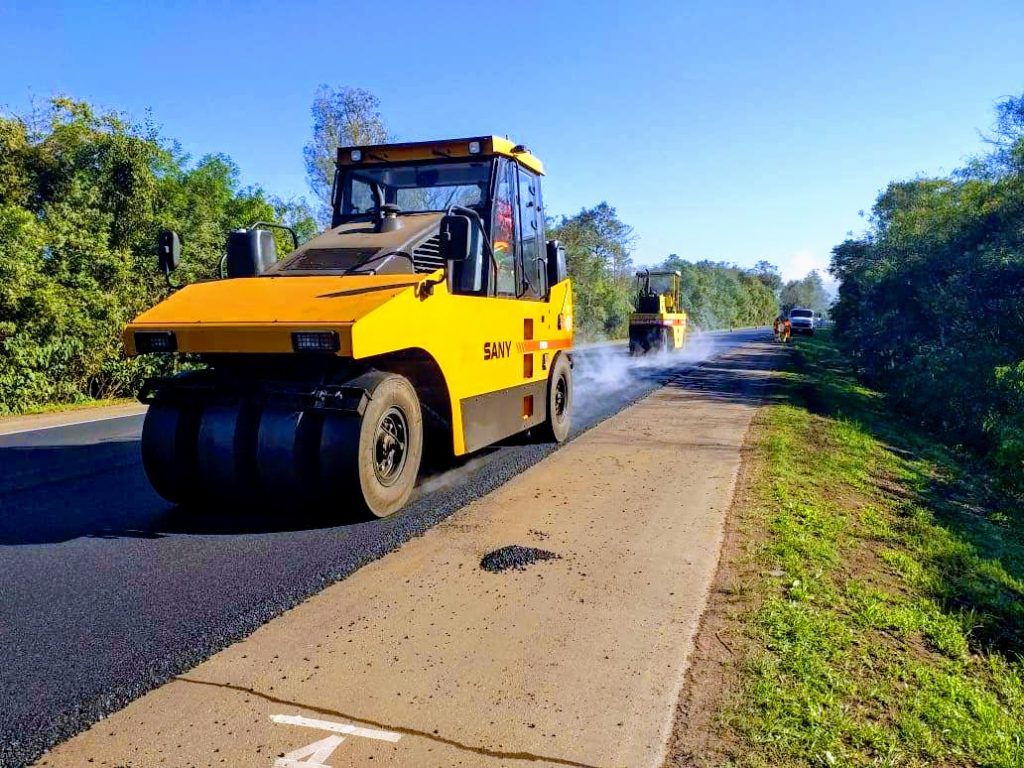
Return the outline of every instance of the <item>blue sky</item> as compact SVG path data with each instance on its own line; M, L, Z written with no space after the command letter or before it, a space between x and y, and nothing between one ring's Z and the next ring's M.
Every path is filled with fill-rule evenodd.
M164 133L196 156L223 151L239 164L243 179L284 197L308 195L301 154L310 129L309 106L318 83L365 87L377 93L392 131L405 140L488 133L507 134L536 151L548 168L545 190L548 212L569 213L606 199L636 231L636 261L653 263L673 251L688 259L710 258L750 265L763 257L779 265L788 278L827 264L829 248L864 223L858 216L890 179L947 172L984 147L978 133L991 125L993 105L1000 97L1024 91L1024 4L1020 0L855 2L528 2L227 2L69 3L0 1L0 107L16 112L57 91L143 118L148 107Z

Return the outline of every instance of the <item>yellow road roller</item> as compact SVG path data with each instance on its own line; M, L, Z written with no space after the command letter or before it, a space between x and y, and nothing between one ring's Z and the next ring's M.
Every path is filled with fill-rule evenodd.
M147 380L139 399L148 404L141 445L144 468L155 491L171 502L194 506L245 500L321 510L340 521L392 514L410 499L425 451L461 456L522 432L538 440L560 442L568 437L572 406L573 304L564 251L557 241L546 239L541 187L542 163L523 146L494 136L463 139L340 148L337 153L331 227L279 259L271 223L229 232L221 279L187 285L135 319L123 332L127 354L178 354L191 364L178 375ZM182 251L177 233L160 233L158 259L170 285Z
M634 299L634 311L629 318L629 349L631 355L642 355L651 352L674 351L685 347L687 330L687 313L681 308L681 276L679 271L658 271L644 270L636 273L637 289Z

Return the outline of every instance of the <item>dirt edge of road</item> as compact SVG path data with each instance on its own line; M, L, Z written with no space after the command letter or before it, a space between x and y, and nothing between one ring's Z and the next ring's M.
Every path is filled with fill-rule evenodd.
M752 641L746 633L744 618L756 611L761 598L749 585L757 584L758 568L752 554L766 538L766 532L756 524L756 515L745 514L759 503L756 486L765 469L765 460L760 448L769 430L765 420L768 402L758 409L747 432L741 454L741 463L726 521L718 567L691 652L684 683L676 710L672 734L668 742L665 768L706 768L727 763L742 746L735 733L722 718L739 693L743 677L743 666L750 657Z

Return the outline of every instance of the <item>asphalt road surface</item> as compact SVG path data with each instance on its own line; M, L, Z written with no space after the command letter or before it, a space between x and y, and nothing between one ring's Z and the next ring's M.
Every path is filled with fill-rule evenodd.
M141 415L0 435L0 735L0 767L23 766L49 748L246 635L279 614L437 524L462 506L499 486L551 453L553 446L512 443L477 454L460 467L425 478L410 506L391 518L364 524L330 527L289 514L254 516L249 510L229 508L197 517L163 501L149 488L138 459ZM670 360L630 361L622 347L600 347L577 352L574 430L577 435L660 386L668 376L756 338L763 341L765 330L707 335Z

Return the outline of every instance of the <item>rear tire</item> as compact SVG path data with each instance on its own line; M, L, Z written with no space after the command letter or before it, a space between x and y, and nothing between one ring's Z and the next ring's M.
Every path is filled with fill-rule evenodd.
M654 340L648 326L641 326L637 328L630 328L630 334L629 351L631 356L642 356L648 354L651 350Z
M547 418L538 431L539 442L549 442L562 443L567 439L571 426L571 418L573 394L571 365L566 355L561 354L556 357L549 376L547 392Z
M344 518L354 520L385 517L399 510L409 499L418 475L422 457L423 435L423 419L418 395L409 380L397 374L373 372L359 378L356 383L366 388L368 401L362 416L343 414L325 416L320 435L319 480L321 502L330 509L342 509Z

